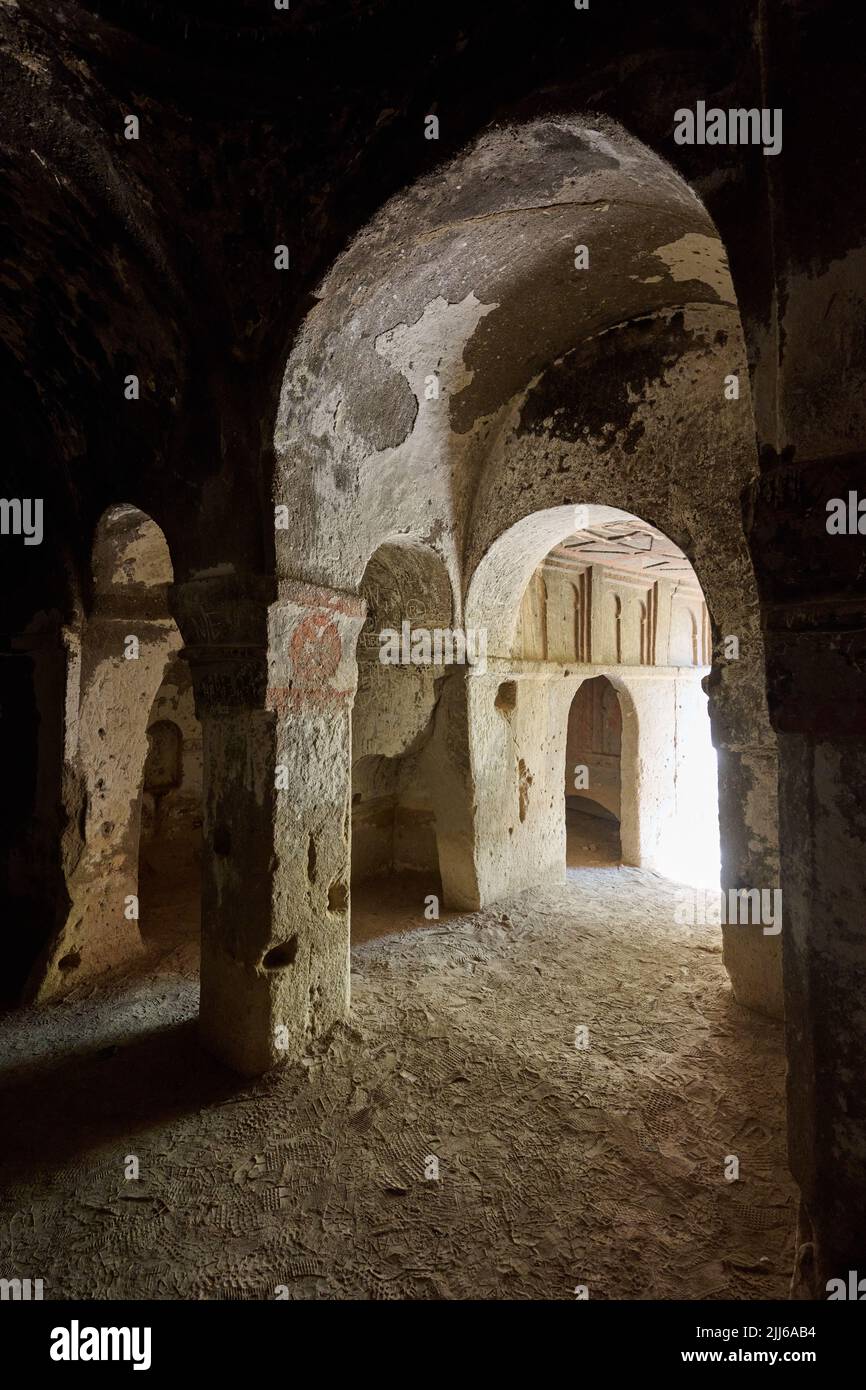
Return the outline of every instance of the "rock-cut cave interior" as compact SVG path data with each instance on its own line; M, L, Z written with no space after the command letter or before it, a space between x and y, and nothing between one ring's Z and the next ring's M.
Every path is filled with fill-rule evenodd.
M866 180L853 174L859 83L820 4L748 0L734 13L679 1L621 28L605 6L441 7L435 44L418 45L398 4L146 4L2 5L4 266L0 294L3 403L3 967L0 979L0 1271L5 1287L35 1277L59 1300L384 1299L816 1300L866 1262L866 839L864 657ZM674 140L675 112L699 104L785 111L782 147ZM837 106L832 132L801 91L813 63Z

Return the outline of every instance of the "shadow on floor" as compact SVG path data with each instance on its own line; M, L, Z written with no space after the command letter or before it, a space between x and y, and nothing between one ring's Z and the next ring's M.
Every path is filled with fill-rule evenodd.
M8 1182L20 1170L31 1174L35 1168L62 1168L74 1159L115 1141L128 1146L131 1134L214 1105L229 1103L256 1084L237 1077L200 1049L196 1020L177 1022L125 1044L69 1053L0 1077L0 1132L3 1136L1 1179Z

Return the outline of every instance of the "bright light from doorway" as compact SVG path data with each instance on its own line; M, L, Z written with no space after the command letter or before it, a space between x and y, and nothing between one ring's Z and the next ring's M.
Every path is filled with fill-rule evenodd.
M712 743L706 697L699 687L683 684L677 703L677 735L678 753L675 792L663 815L672 817L675 823L663 837L664 846L657 861L658 871L677 882L700 888L718 888L720 881L720 842L718 808L718 758Z

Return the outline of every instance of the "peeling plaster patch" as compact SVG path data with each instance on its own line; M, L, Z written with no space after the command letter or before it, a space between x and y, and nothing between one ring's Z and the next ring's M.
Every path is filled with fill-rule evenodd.
M588 128L564 119L534 123L531 128L496 128L466 155L390 202L336 263L322 286L327 299L306 322L287 367L275 436L278 458L278 500L297 497L297 524L279 539L280 567L354 591L374 550L394 535L434 540L458 593L469 502L488 459L499 454L505 438L522 438L527 411L553 453L578 425L573 418L588 391L597 402L596 363L580 343L621 324L672 310L671 301L717 299L701 279L679 284L653 252L658 243L675 247L678 266L691 246L698 274L710 274L694 247L712 246L717 281L721 251L712 222L679 174L601 115ZM631 392L614 393L609 361L602 366L603 391L608 397L579 422L581 443L636 450L654 403L642 394L660 389L670 353L662 348L630 377ZM540 401L538 382L575 349L587 359L577 398ZM573 267L572 246L593 231L600 239L592 293ZM440 398L427 400L436 374ZM567 373L561 365L552 371L559 383Z
M438 406L443 398L456 394L472 381L474 372L465 367L463 349L472 337L480 321L499 306L496 302L484 306L471 291L461 302L451 305L442 295L426 305L421 317L413 324L402 323L379 335L374 344L376 352L404 375L418 401L419 417L423 409ZM439 401L425 399L425 385L427 377L434 373L439 377Z
M340 414L343 403L343 388L338 384L330 392L318 394L313 411L311 421L311 432L314 436L325 438L332 435L336 436L340 422Z
M583 136L592 151L603 156L615 168L626 167L636 162L634 155L623 148L621 144L614 145L608 137L601 131L595 128L584 127L582 131Z
M674 281L699 281L709 286L725 303L736 304L736 299L723 244L719 239L700 233L690 232L685 234L676 241L657 248L653 255L663 261Z
M661 379L665 367L685 356L693 345L688 331L681 311L668 318L647 318L596 338L558 361L543 377L538 387L529 395L521 414L519 433L552 434L565 440L591 439L600 452L609 451L619 439L625 452L634 452L646 429L635 407L651 399L652 383ZM586 392L587 379L593 382L593 394Z

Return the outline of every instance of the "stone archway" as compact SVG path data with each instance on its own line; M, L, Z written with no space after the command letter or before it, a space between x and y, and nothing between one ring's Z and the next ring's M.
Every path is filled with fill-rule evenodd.
M621 831L624 862L652 867L672 877L688 877L683 868L696 854L702 863L701 887L713 883L713 847L704 832L712 826L703 812L694 832L696 806L706 812L699 784L685 793L695 748L687 759L671 733L679 719L682 729L694 727L707 754L705 679L710 689L709 711L717 751L723 887L769 881L776 862L774 765L769 727L752 704L756 678L754 645L750 659L710 669L710 622L716 602L726 606L728 622L760 648L760 634L754 630L755 593L736 541L726 562L718 542L713 557L713 590L703 592L687 555L662 532L620 509L578 502L535 511L501 533L476 568L466 599L466 625L488 623L491 680L513 679L521 668L529 699L528 724L548 730L535 759L543 779L536 844L527 845L525 877L507 880L511 889L530 886L535 864L552 873L565 852L552 801L555 775L544 770L564 762L561 733L579 678L602 672L612 680L623 703L624 755L634 769L635 794L624 802ZM525 650L525 597L544 557L574 534L590 575L583 595L573 589L577 618L570 626L547 624L554 636L546 645L547 659L536 668L514 655ZM724 928L725 961L739 1001L777 1017L782 1013L779 938L765 935L760 925ZM640 540L658 546L645 552L646 570L634 569L623 593L633 600L618 612L610 605L621 585L609 586L606 611L598 594L593 605L591 579L600 584L604 560L625 565L616 534L637 526ZM487 746L492 727L483 714L486 697L479 688L474 698L473 771L495 819L497 763ZM507 884L495 871L486 879L485 900L501 895ZM758 745L734 744L732 733L758 740ZM515 491L515 507L525 507L526 487ZM480 851L481 861L491 868L498 856ZM715 774L704 755L703 780ZM679 853L678 841L689 840L689 853ZM717 706L720 681L724 685L722 710ZM536 494L544 497L544 482L536 483ZM558 472L552 486L563 486Z
M718 231L690 187L666 163L610 120L559 116L488 131L441 172L391 200L334 264L289 356L276 431L275 506L291 510L293 525L276 533L276 566L283 586L311 585L332 608L360 593L366 560L389 537L412 534L437 552L452 583L455 625L488 634L488 670L449 681L439 715L447 721L461 840L464 844L457 901L472 908L503 888L495 850L478 846L478 808L500 783L493 746L505 716L497 703L496 662L507 655L519 594L545 552L571 530L574 506L593 504L640 516L670 538L692 562L712 617L711 714L726 818L724 882L733 886L777 884L776 749L767 714L759 609L739 501L758 472L746 358L736 300ZM744 933L726 941L726 960L742 1001L778 1014L781 998L778 940ZM536 690L533 722L545 769L557 745L564 712ZM525 756L521 800L560 799L562 778L530 767ZM530 853L510 856L510 888L531 883L540 866ZM334 732L348 777L347 722L335 715ZM477 756L479 730L486 730L488 762Z

